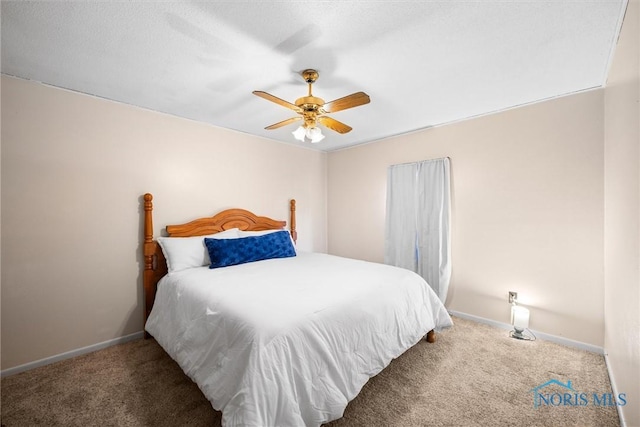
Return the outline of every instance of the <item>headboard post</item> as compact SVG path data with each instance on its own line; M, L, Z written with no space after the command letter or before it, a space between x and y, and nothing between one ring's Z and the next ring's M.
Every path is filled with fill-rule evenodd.
M297 200L293 199L290 202L290 230L291 236L295 244L297 241L296 220L296 201Z
M153 198L152 194L146 193L144 196L144 246L143 250L144 256L144 271L143 278L145 306L145 314L144 318L145 322L149 315L155 298L154 265L154 258L157 248L157 244L153 239L153 222L152 218L153 204L152 202ZM148 334L145 330L145 337L149 338Z
M144 240L145 244L153 241L153 222L152 218L153 204L152 202L153 198L152 194L146 193L144 196ZM152 269L153 257L152 253L148 254L145 250L145 269Z

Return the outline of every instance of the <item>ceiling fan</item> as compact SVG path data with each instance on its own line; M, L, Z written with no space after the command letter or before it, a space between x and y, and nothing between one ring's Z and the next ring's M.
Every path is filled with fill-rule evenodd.
M303 142L307 139L314 143L320 142L324 138L318 125L322 125L344 135L353 129L351 127L326 115L332 113L370 103L370 97L365 92L358 92L326 103L323 99L313 96L312 87L319 75L317 71L312 69L306 69L301 74L304 80L308 85L308 95L297 99L294 104L262 91L252 91L255 95L295 111L299 116L290 118L264 128L270 130L279 128L301 120L304 122L293 133L294 137Z

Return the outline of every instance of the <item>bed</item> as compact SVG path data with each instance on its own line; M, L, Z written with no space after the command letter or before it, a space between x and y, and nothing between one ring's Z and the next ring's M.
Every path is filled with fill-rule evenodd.
M145 335L153 337L199 387L215 409L221 411L223 426L316 426L341 417L349 401L355 397L367 381L405 351L426 336L427 341L435 342L435 332L453 325L451 319L439 299L422 278L410 271L390 266L317 253L295 251L296 233L295 200L290 201L290 231L284 230L286 222L256 215L243 209L226 210L214 216L166 227L167 237L153 237L153 196L144 194L144 253ZM247 261L235 257L255 256L249 244L269 253ZM196 252L182 249L188 245L193 249L195 242L199 245Z

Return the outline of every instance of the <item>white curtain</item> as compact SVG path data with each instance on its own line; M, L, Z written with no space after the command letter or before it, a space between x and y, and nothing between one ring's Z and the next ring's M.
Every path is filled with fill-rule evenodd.
M385 263L409 269L421 275L444 303L447 295L451 273L450 250L450 169L448 157L407 164L389 166L388 172L386 225L385 234Z

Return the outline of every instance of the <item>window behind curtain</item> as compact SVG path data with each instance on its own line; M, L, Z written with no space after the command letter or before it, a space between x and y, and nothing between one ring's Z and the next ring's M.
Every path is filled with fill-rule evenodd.
M450 191L449 158L443 158L412 163L389 166L388 172L385 241L385 263L412 270L423 277L444 303L446 298L451 274L450 253Z

